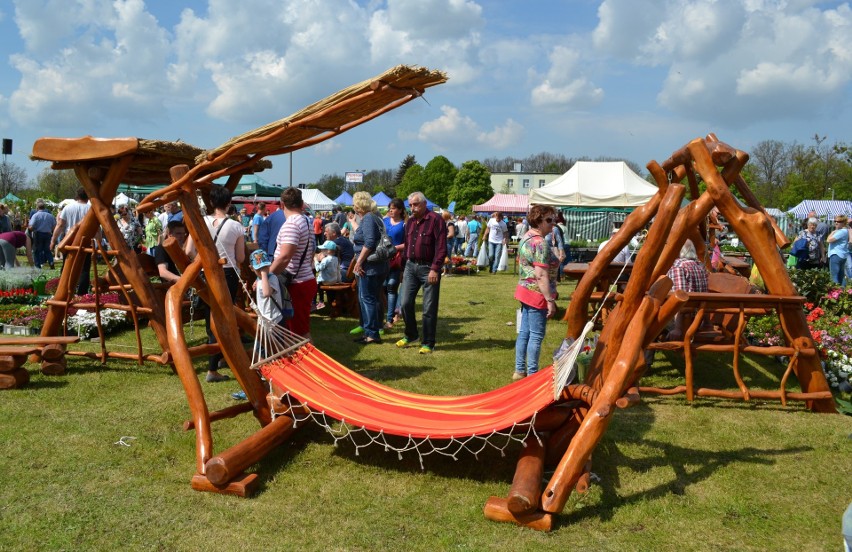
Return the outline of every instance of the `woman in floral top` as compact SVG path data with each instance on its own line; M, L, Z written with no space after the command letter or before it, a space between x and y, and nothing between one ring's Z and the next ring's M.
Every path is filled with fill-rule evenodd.
M556 214L553 207L541 205L532 205L528 217L530 229L522 238L518 248L518 260L520 271L520 277L514 298L520 301L521 317L518 336L516 342L516 360L513 380L519 380L538 371L538 366L541 346L545 333L547 319L555 315L557 294L555 277L559 261L553 254L545 238L552 230L555 223Z
M130 212L128 206L122 206L118 208L118 217L117 224L128 246L137 253L140 251L139 245L143 236L143 228L139 222Z

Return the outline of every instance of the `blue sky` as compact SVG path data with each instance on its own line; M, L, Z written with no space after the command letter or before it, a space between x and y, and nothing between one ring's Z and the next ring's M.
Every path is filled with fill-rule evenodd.
M520 157L547 151L573 157L622 157L643 166L652 158L661 161L690 140L714 131L721 140L746 151L767 138L809 144L816 132L831 142L852 142L852 10L849 3L799 0L357 0L146 0L0 0L0 136L14 139L14 154L8 158L34 176L47 165L28 161L33 142L40 136L136 137L182 141L210 149L239 134L288 115L340 89L402 63L446 70L451 81L427 92L425 101L416 101L325 143L293 154L293 179L296 184L352 170L395 168L408 153L424 164L440 153L458 165L469 159ZM275 184L289 184L289 159L279 156L262 176Z

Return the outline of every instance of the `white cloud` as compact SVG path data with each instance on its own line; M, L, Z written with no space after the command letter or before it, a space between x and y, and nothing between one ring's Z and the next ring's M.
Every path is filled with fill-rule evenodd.
M581 57L578 51L562 46L558 46L551 53L549 57L551 64L549 71L543 81L531 91L531 100L533 107L570 107L580 109L591 107L598 104L603 99L604 93L602 89L596 86L585 77L578 75L578 67Z
M735 125L776 118L808 118L844 97L852 80L852 46L847 38L852 35L852 12L847 2L825 10L814 0L788 1L758 0L663 0L604 0L599 10L600 21L593 34L596 49L632 63L669 67L669 73L658 96L660 104L678 114Z
M480 30L485 24L482 14L482 9L478 4L465 0L419 0L415 2L400 0L389 0L386 9L378 9L371 15L368 32L372 62L379 66L389 66L400 63L412 63L439 68L448 72L451 86L464 85L474 80L480 73L478 55L481 44Z
M89 2L81 4L47 2L34 10L28 1L19 3L16 18L30 52L10 55L11 64L21 73L20 86L10 97L11 115L21 124L73 124L85 121L92 125L114 118L138 118L155 117L161 108L163 96L168 93L165 81L165 67L169 46L166 34L144 8L142 0L120 0L113 3ZM92 17L83 32L50 55L42 56L38 53L58 39L61 44L85 17ZM45 21L41 10L55 10ZM55 28L48 26L57 20L64 23Z
M318 155L327 156L332 154L340 150L342 146L339 142L333 139L329 139L316 145L311 149Z
M439 151L451 151L468 150L473 146L478 145L493 149L505 149L518 143L524 132L524 127L512 119L507 119L502 126L496 126L490 131L483 131L473 119L464 115L455 107L445 105L441 107L442 116L422 124L416 137L422 141L430 144Z

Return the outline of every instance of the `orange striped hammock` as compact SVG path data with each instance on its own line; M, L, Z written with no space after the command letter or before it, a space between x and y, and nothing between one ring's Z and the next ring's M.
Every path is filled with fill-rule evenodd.
M554 373L552 365L529 377L492 391L471 396L432 396L401 391L370 380L345 367L312 345L306 344L290 357L277 359L261 367L264 376L304 406L355 427L373 432L415 438L446 439L488 435L531 421L537 412L554 401Z
M562 390L573 377L575 359L584 342L580 338L561 352L555 366L549 366L528 377L489 392L466 396L437 396L418 394L395 389L369 379L347 368L302 338L285 329L274 326L261 317L256 338L252 367L260 370L264 377L284 394L279 398L290 408L285 412L297 423L310 419L324 427L336 442L345 438L355 445L356 451L375 443L398 453L415 450L422 464L424 456L434 453L455 457L457 453L466 450L476 455L488 446L503 451L512 442L522 442L533 433L536 414L561 397ZM277 351L274 355L260 359L261 351ZM591 321L585 328L584 335L592 328Z

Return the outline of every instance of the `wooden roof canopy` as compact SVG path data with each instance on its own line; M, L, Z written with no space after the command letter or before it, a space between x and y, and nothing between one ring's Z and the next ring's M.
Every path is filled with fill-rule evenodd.
M265 157L287 153L323 142L423 95L426 88L447 82L445 72L425 68L399 65L373 78L351 86L305 108L293 115L233 138L221 146L200 154L193 163L187 163L192 169L173 184L147 196L137 208L143 212L171 201L184 189L188 190L207 185L215 179L224 176L232 176L238 180L239 176L252 171L252 167Z

